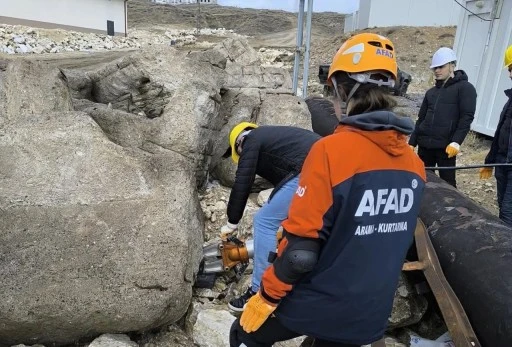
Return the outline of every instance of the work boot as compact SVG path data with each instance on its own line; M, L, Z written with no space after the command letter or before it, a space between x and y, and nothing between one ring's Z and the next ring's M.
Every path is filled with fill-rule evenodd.
M238 312L242 312L244 309L244 307L247 302L252 296L256 294L257 293L253 292L251 288L249 287L246 292L242 295L229 301L228 306L231 310Z

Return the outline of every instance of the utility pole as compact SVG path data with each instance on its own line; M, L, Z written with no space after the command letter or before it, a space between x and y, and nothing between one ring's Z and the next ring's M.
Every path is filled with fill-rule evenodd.
M303 57L303 79L302 77L303 84L301 96L303 98L307 98L307 92L309 76L310 42L311 44L311 25L313 9L313 0L308 0L306 18L305 47L304 44L304 18L305 0L299 0L298 22L297 33L295 52L295 57L293 73L293 83L292 87L294 95L299 95L298 88L299 73L301 61Z

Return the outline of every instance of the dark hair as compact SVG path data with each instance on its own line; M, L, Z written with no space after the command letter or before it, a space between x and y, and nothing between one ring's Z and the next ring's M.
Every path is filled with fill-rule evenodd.
M396 100L390 93L389 87L381 86L371 83L364 83L359 86L357 90L350 99L351 107L348 116L360 114L378 110L387 110L391 111L397 104ZM350 92L356 81L351 78L344 72L341 72L336 75L336 79L338 86L338 90L342 96L347 96Z

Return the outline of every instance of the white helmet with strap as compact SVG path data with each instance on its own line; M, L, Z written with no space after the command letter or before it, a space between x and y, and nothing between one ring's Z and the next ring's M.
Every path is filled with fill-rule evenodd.
M432 61L432 63L430 67L431 69L442 66L448 63L455 62L457 59L455 52L450 48L446 47L441 47L441 48L437 50L433 56Z

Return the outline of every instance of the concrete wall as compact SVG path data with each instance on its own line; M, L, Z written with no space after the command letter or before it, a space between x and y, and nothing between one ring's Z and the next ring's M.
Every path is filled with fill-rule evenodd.
M357 22L357 25L355 26L355 30L362 29L369 27L370 23L369 24L370 15L372 0L360 0L360 4L358 13L356 17L355 18L355 22Z
M443 0L360 0L359 11L357 15L354 12L352 22L357 22L354 30L376 27L401 26L448 26L457 25L462 8L453 1Z
M0 0L0 22L8 24L21 24L39 27L54 28L59 27L84 31L89 31L107 33L107 20L114 21L114 29L117 34L125 34L125 0Z
M197 3L197 0L152 0L152 2L163 4L174 4L172 5L179 4L192 4ZM200 3L209 4L217 4L217 0L200 0Z
M441 0L371 0L371 9L370 13L369 26L383 27L403 25L404 26L446 26L457 25L462 8L453 1Z
M475 118L471 129L482 134L493 136L499 120L500 113L507 99L503 91L512 87L508 72L503 65L503 60L505 49L512 44L512 0L500 0L498 6L494 7L494 0L477 1L471 0L466 2L466 7L483 18L488 19L497 18L491 21L485 21L467 12L462 13L457 30L454 47L459 61L457 67L466 71L470 82L474 84L478 94Z
M355 27L354 26L354 19L356 15L356 13L352 13L354 14L349 14L345 15L344 20L344 31L345 33L353 31Z

